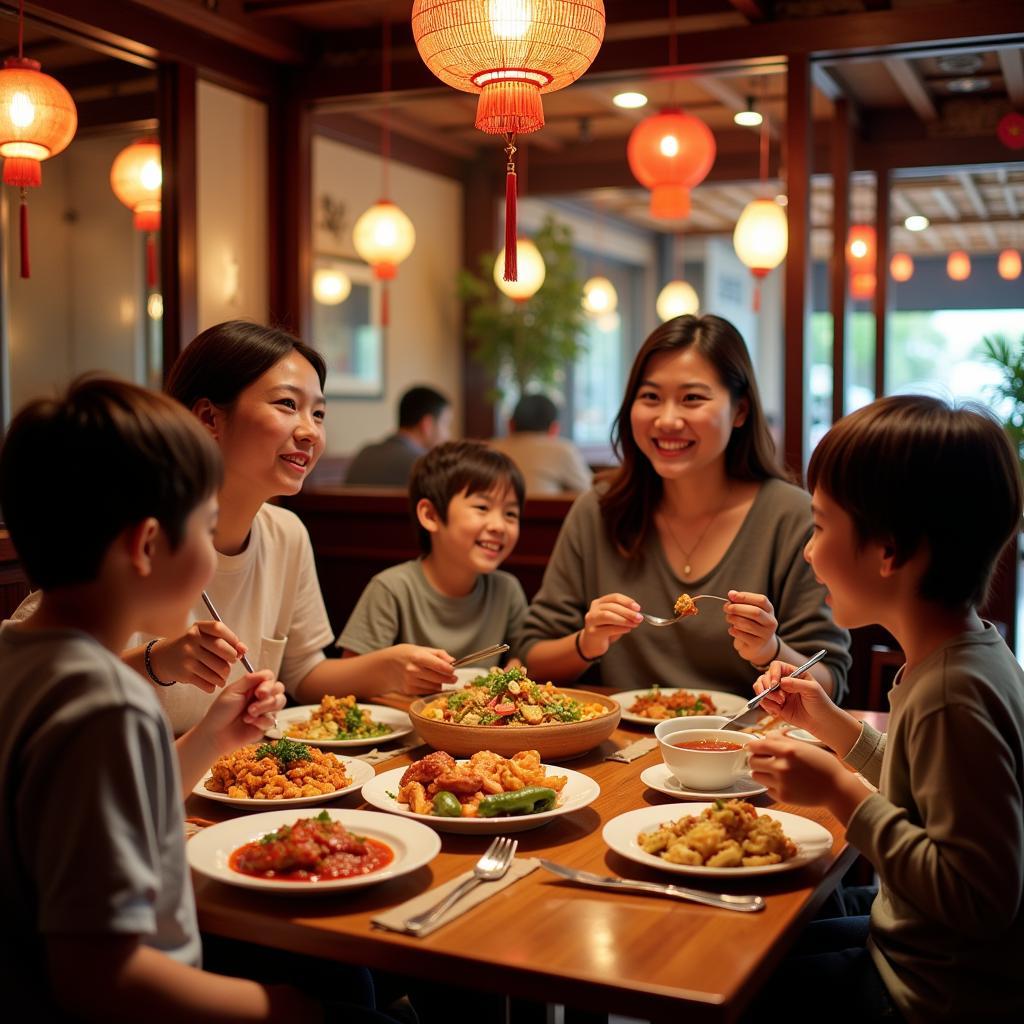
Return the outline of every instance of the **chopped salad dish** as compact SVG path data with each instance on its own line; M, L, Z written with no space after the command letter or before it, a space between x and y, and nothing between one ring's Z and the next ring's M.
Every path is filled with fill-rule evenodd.
M486 675L473 680L465 689L445 694L426 704L422 712L426 719L470 726L520 727L583 722L608 714L610 709L598 702L581 702L559 690L550 682L541 685L528 678L526 670L519 666L506 670L495 668Z

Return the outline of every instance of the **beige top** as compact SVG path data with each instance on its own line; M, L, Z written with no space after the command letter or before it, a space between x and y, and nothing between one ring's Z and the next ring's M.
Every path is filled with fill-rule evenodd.
M246 549L236 555L218 554L217 569L207 591L224 622L248 647L248 657L255 670L271 669L293 697L300 682L325 657L323 650L334 638L321 593L308 532L294 512L265 503L256 514ZM181 684L170 687L154 687L177 737L198 722L216 696L191 685ZM202 600L191 611L190 622L211 618ZM229 679L238 678L245 670L240 661L235 664ZM145 642L147 637L133 637L130 646Z
M1024 959L1024 672L990 622L982 632L964 634L944 645L908 673L902 670L890 694L891 718L886 736L866 725L846 761L880 787L856 809L847 827L848 838L878 870L881 887L872 907L869 949L889 992L906 1018L915 1021L1024 1019L1024 986L1020 975Z
M584 491L591 486L592 474L578 449L569 440L541 432L529 431L520 431L507 436L493 439L489 442L490 446L512 458L523 474L527 493L546 494Z

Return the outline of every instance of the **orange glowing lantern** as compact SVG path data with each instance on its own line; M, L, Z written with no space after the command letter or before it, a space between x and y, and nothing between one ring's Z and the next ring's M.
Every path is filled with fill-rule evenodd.
M961 250L952 251L947 260L947 274L952 280L960 282L969 279L971 272L971 263L969 255L965 252Z
M853 299L862 301L869 300L874 296L876 285L876 274L871 271L854 271L850 278L850 294Z
M156 253L154 233L160 229L162 170L160 147L158 141L151 136L133 142L117 155L111 167L110 176L111 187L118 200L132 211L135 229L146 233L147 271L147 284L151 290L156 284Z
M595 58L605 34L604 0L414 0L411 18L413 37L422 60L437 77L455 89L479 95L475 126L486 133L506 136L506 223L504 280L516 280L516 137L538 130L544 123L541 94L564 88L581 77Z
M652 190L650 212L656 218L686 218L690 211L690 190L705 179L713 164L716 154L716 144L710 129L699 118L681 111L668 110L641 121L633 130L628 141L627 156L631 172L643 186Z
M41 162L63 151L73 138L77 127L77 110L69 93L55 78L41 72L39 62L22 56L21 25L19 20L19 56L7 58L0 73L0 155L4 156L3 182L20 188L21 276L28 279L30 271L26 188L41 186Z
M875 268L876 252L876 233L874 228L868 225L853 225L850 230L846 250L847 262L852 272L873 272Z
M914 264L910 255L905 253L895 253L890 262L890 274L895 281L902 283L909 281L912 277L914 272Z
M1022 259L1019 251L1015 249L1009 248L1004 250L999 254L997 266L997 271L1000 277L1005 280L1010 281L1017 279L1021 275L1022 269Z

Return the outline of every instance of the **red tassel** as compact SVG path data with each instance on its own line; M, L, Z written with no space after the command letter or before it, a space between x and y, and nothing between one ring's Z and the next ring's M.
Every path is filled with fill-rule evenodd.
M30 278L30 264L27 197L24 188L21 190L20 211L20 276L24 279Z
M155 240L153 232L147 232L146 239L147 290L152 291L156 288L157 282L157 261Z
M382 282L381 301L381 325L384 329L389 326L389 287L386 281Z
M508 170L506 178L505 239L505 261L503 277L504 281L517 281L517 176L514 170Z

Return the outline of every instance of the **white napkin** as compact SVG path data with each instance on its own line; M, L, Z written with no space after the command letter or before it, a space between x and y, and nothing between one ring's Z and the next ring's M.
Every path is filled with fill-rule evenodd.
M379 928L421 937L426 936L475 907L530 873L539 866L539 860L534 858L514 858L510 868L502 878L494 881L482 881L432 924L415 933L406 930L405 922L416 915L426 911L439 903L455 888L472 875L472 871L467 871L446 883L379 914L372 919L372 923Z
M608 755L603 759L629 763L645 755L657 747L657 740L653 738L642 738Z

